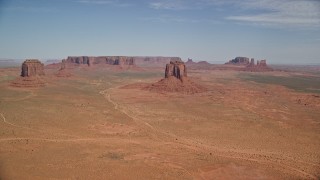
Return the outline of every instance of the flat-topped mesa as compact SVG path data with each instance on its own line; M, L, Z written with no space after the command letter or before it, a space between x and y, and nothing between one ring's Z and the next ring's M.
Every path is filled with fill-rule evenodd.
M224 64L239 64L240 65L247 64L251 63L249 62L249 58L247 57L237 57L234 59L230 60L226 63Z
M119 66L126 65L135 65L135 61L133 57L123 56L96 56L98 57L90 56L69 56L66 61L66 62L71 63L82 64L86 64L89 66L93 64L102 64L117 65L121 65Z
M44 64L39 61L40 60L34 59L28 59L24 61L21 68L21 75L22 77L39 76L45 75L44 70Z
M66 61L66 62L71 63L81 64L85 64L89 66L92 64L92 59L93 61L92 57L86 56L69 56Z
M181 59L181 58L176 57L171 59L169 64L166 64L165 74L165 78L175 77L176 78L182 81L183 81L183 79L187 77L187 72L186 67L184 63Z
M110 58L115 59L112 62L108 63L108 59L111 57L107 57L107 64L116 65L135 65L135 62L133 57L121 56L115 56Z

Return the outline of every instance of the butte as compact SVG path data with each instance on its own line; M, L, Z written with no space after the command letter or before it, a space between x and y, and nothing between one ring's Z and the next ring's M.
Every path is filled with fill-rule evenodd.
M196 83L189 79L187 75L187 71L186 66L180 58L176 57L175 58L171 58L170 63L166 65L165 74L165 78L144 88L145 89L152 91L159 92L176 92L180 93L191 94L203 92L207 91L208 90L204 87Z
M26 59L22 64L21 69L21 73L20 77L19 77L12 82L11 81L11 86L15 87L28 88L41 87L45 86L45 82L42 77L45 76L44 68L44 64L39 61L40 60L34 59Z

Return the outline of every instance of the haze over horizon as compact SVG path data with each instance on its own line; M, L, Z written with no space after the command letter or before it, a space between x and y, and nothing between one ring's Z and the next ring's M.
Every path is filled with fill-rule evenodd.
M148 56L178 56L184 59L191 58L197 61L204 60L211 62L224 62L237 56L245 56L257 59L267 59L268 63L279 64L301 64L320 63L320 1L314 0L225 0L139 0L135 1L121 0L34 0L27 1L20 0L2 0L0 4L0 58L24 59L29 58L64 58L68 56L86 55L90 56L109 55Z

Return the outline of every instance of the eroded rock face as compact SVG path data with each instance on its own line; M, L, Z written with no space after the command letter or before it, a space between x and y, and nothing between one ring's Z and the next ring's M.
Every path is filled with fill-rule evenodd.
M66 68L66 61L64 58L61 62L61 67L57 73L55 75L58 77L70 77L71 75L72 74L68 72Z
M163 67L167 64L171 62L170 61L172 57L153 56L135 56L137 57L133 57L136 65L140 66L151 67Z
M234 59L230 60L226 63L224 64L241 64L239 65L245 64L249 64L249 58L247 57L237 57Z
M71 63L81 64L85 64L89 66L92 64L92 57L86 56L69 56L66 61L66 62Z
M260 67L267 67L267 65L266 60L261 60L257 62L257 66Z
M22 88L36 88L45 86L45 82L46 83L43 77L45 75L44 70L44 64L39 61L40 60L34 59L27 59L22 63L21 72L21 77L19 77L12 81L10 85L13 87Z
M21 75L22 77L39 76L45 75L44 70L44 64L39 61L40 60L34 59L27 59L27 60L23 62L21 70Z
M186 67L183 61L179 58L172 58L169 64L166 65L165 74L165 78L168 78L172 76L175 77L180 80L183 81L184 78L187 77L187 72Z
M136 65L142 67L162 67L169 63L173 59L178 58L176 57L172 57L152 56L69 56L66 60L67 63L84 64L88 65L95 64L100 64L117 65L124 66L131 65L129 66Z
M208 89L204 87L196 83L195 83L187 77L187 72L186 67L184 63L181 59L182 58L171 58L171 59L170 63L166 65L165 74L165 78L159 81L148 86L143 87L143 89L151 91L159 92L163 93L164 92L173 92L190 94L204 92Z
M86 64L89 66L93 64L102 64L117 65L121 65L119 66L126 65L135 65L135 62L133 57L123 56L99 56L95 57L91 56L92 57L86 56L69 56L66 61L67 63Z
M259 71L272 71L273 69L267 66L266 60L258 60L256 65L253 58L252 57L251 62L248 66L246 66L245 70L248 71L258 72Z

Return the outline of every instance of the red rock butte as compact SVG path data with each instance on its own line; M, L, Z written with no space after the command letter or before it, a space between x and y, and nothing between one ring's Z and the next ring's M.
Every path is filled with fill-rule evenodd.
M249 59L248 57L237 57L234 59L230 60L224 64L231 65L237 65L237 67L242 67L237 69L239 70L242 71L261 72L272 71L274 70L268 66L267 67L267 63L265 59L263 60L258 60L256 65L255 62L254 58Z
M44 70L44 64L39 61L40 60L34 59L28 59L24 61L21 68L21 75L22 77L39 76L45 75Z
M180 80L183 81L183 79L187 77L187 72L186 67L183 61L179 58L172 58L169 64L166 65L165 74L165 78L168 78L172 76L175 77Z
M22 63L21 72L21 77L19 77L10 83L12 87L27 88L34 88L41 87L45 86L45 81L41 77L45 75L44 70L44 64L39 61L40 60L34 59L27 59Z
M181 59L177 57L178 58L171 58L170 63L166 65L165 74L165 78L157 82L152 84L149 86L142 88L144 89L157 92L175 92L180 93L191 94L203 92L207 91L207 88L204 87L190 80L187 76L187 72L186 67L184 63Z
M267 66L266 60L258 60L256 65L255 62L254 58L251 58L250 64L246 66L245 71L250 71L254 72L263 71L273 71L273 69Z

